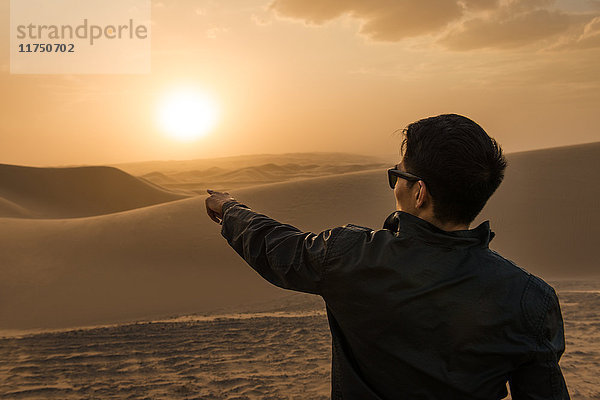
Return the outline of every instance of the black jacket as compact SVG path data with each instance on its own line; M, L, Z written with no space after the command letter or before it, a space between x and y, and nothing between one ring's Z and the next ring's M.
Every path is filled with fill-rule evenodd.
M304 232L260 214L235 201L228 201L223 208L222 234L239 255L265 279L279 287L320 295L325 301L332 338L332 399L394 399L502 399L507 395L506 382L510 384L513 399L570 399L558 362L565 348L562 316L556 294L549 285L488 248L488 244L494 235L487 220L471 230L447 232L413 215L397 210L386 219L383 229L375 230L350 224L318 233Z

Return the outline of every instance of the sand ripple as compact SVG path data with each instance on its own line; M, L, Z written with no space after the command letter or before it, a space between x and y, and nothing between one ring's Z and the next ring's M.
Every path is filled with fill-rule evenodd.
M266 317L204 321L146 323L112 327L43 334L0 340L0 398L55 398L65 399L98 398L108 399L141 398L262 399L278 399L299 398L324 399L329 398L330 338L325 315L313 315L304 317Z

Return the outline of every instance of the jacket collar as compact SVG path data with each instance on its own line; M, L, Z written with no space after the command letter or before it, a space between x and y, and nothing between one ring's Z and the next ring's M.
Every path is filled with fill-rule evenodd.
M488 247L495 234L490 228L489 220L484 221L475 228L466 230L452 231L445 231L430 223L420 218L408 213L401 211L395 211L386 218L383 228L391 231L400 236L415 236L420 239L429 244L440 245L446 247Z

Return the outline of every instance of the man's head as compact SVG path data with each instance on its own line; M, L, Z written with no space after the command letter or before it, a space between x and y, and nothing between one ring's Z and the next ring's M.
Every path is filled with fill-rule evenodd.
M411 181L399 178L394 191L398 209L420 216L419 214L427 215L440 225L469 225L479 213L503 180L505 168L507 164L499 144L492 138L475 122L465 117L454 114L445 114L420 120L409 125L404 130L404 139L402 143L402 159L397 168L421 177L423 181Z

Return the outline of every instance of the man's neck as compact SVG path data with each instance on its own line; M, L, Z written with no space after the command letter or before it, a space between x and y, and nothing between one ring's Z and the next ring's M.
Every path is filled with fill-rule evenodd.
M418 215L412 214L424 220L445 231L449 231L468 230L470 225L471 224L464 224L448 222L444 223L435 218L432 212L423 212L416 214Z
M449 231L468 230L469 228L469 224L460 224L448 223L444 224L439 222L429 221L427 222L429 222L441 229L445 231Z

